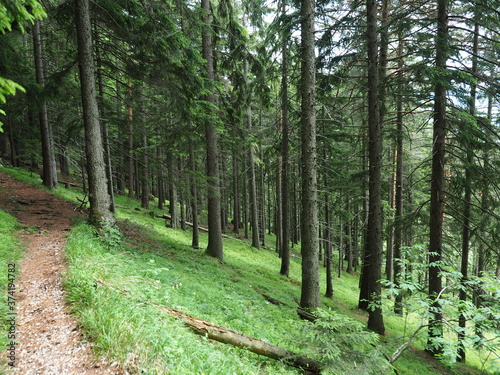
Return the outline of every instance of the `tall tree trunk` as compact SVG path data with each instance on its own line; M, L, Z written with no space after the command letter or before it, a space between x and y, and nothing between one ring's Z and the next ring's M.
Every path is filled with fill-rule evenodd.
M277 163L276 190L275 195L275 203L274 226L276 238L276 251L281 259L282 257L282 226L281 224L283 215L282 214L282 186L281 188L282 180L282 156L278 154ZM279 128L280 135L282 131L281 118L279 123L280 130ZM283 260L281 266L283 269Z
M402 94L403 90L403 78L402 74L403 62L402 58L403 54L403 41L401 33L399 33L398 52L399 61L398 62L398 68L401 74L398 79L397 114L396 122L397 126L396 139L396 170L395 193L394 238L394 281L397 287L401 285L401 278L404 271L402 267L401 259L402 235L403 203L403 130L403 98ZM395 298L394 312L400 316L403 312L403 296L400 292Z
M315 308L320 306L319 273L318 246L318 220L317 197L317 161L316 138L315 85L316 79L314 26L315 16L315 0L303 0L301 4L301 56L302 60L300 89L301 95L301 144L302 189L301 222L302 256L302 284L300 306L306 308Z
M488 217L484 215L479 225L479 231L481 238L478 245L477 276L480 277L485 277L486 263L490 258L490 251L484 242L487 233ZM481 211L485 213L490 209L490 176L485 176L482 180ZM475 305L479 308L483 307L485 293L481 285L481 287L474 290L475 300ZM483 167L487 172L490 168L490 164L489 145L485 145L485 149L483 151ZM488 101L487 118L490 123L492 119L493 105L494 100L491 91L488 95ZM483 336L483 329L482 324L477 324L476 322L475 328L477 336Z
M257 189L255 167L254 144L252 141L248 150L249 167L248 170L249 175L250 201L251 218L252 236L252 241L251 246L260 249L259 234L259 225L258 210ZM246 116L247 128L251 137L253 136L252 131L252 113L249 105L246 110Z
M216 258L223 263L223 251L220 209L221 207L220 200L219 173L218 158L218 142L217 129L214 120L209 118L206 123L207 157L208 201L208 242L207 253L211 256ZM210 0L201 0L201 6L203 14L202 49L202 56L206 62L206 71L207 89L212 86L214 78L213 51L212 40ZM203 98L211 105L214 105L215 101L213 93L211 92ZM209 116L215 116L215 113L210 113Z
M168 180L169 192L169 211L171 218L171 228L176 229L179 227L178 201L177 186L177 178L175 158L171 152L167 152L167 162L169 181Z
M128 195L131 199L134 197L135 187L135 173L134 160L135 162L134 153L134 117L132 105L132 82L129 83L128 96L129 101L128 106L128 118L127 116L128 124L128 145L129 167L129 190Z
M112 225L116 222L110 211L110 202L107 188L104 156L96 92L94 70L94 62L92 54L92 34L91 30L89 0L76 0L76 20L78 47L78 57L79 61L83 116L85 131L87 166L89 181L90 223L98 227L108 224Z
M240 203L239 180L239 162L236 145L233 149L232 157L233 161L233 221L233 232L239 236L240 224L241 224L240 211Z
M147 149L148 145L145 125L143 122L142 127L142 149L143 147L142 156L142 168L141 183L142 187L141 196L141 207L145 209L149 209L149 197L150 193L149 184L150 183Z
M391 210L390 219L392 219L392 223L389 224L387 231L386 256L385 269L386 279L390 281L394 281L394 224L395 216L393 213L395 210L396 181L397 163L397 146L392 149L392 164L391 162L393 168L391 176L390 188L389 195L389 202Z
M332 271L332 229L331 231L332 225L331 221L329 196L328 192L325 192L325 227L324 231L325 249L326 280L326 289L325 296L329 298L333 297Z
M472 202L471 203L472 193L472 175L471 170L473 162L473 146L469 140L469 135L465 135L466 140L465 143L466 155L464 187L464 208L462 230L462 246L461 269L462 276L461 281L462 287L459 293L459 299L464 302L467 300L467 288L466 284L468 280L469 255L470 229ZM464 312L461 312L459 318L459 325L462 329L458 336L459 343L458 350L458 361L465 362L466 356L464 343L465 339L466 317ZM477 77L478 65L477 57L478 53L479 24L476 19L474 28L472 62L472 66L471 73L473 77ZM476 115L477 86L472 82L470 95L469 112L474 119ZM469 129L464 130L467 134Z
M287 276L289 275L290 259L290 214L289 159L289 127L288 78L288 37L283 36L282 45L282 60L281 95L281 113L282 135L281 154L282 158L281 171L281 190L280 194L281 198L281 221L276 224L281 226L281 247L280 251L281 257L281 265L280 274ZM286 10L286 4L283 0L282 13L285 14Z
M353 220L350 218L351 214L351 200L348 194L346 197L346 209L348 217L346 224L346 231L347 261L347 265L346 272L351 274L354 272L353 267L353 231L352 224Z
M378 67L379 73L378 91L379 113L379 121L382 129L385 119L386 111L386 85L388 56L389 38L389 9L390 5L389 0L383 0L382 6L380 34L380 43ZM393 280L393 227L389 227L388 231L386 253L386 276L388 280ZM392 209L394 209L394 190L395 170L394 170L390 193L390 204Z
M266 200L265 177L265 170L263 166L260 166L259 171L259 187L257 190L260 195L258 199L260 209L259 212L259 235L262 246L266 246L265 242L266 228ZM263 156L262 143L259 143L259 156L261 160L263 160Z
M42 146L43 170L42 179L44 185L51 189L55 188L58 184L57 175L57 168L55 156L53 136L51 126L48 120L47 104L45 99L41 99L39 105L39 117ZM36 81L42 90L45 84L45 76L43 58L43 49L40 32L40 21L35 19L33 26L33 35L34 55L36 75Z
M106 115L104 108L104 91L103 76L102 72L103 68L102 64L100 42L100 36L97 25L95 21L94 26L96 41L96 48L97 70L98 78L97 76L99 101L101 117L101 130L103 138L104 156L106 167L107 186L110 199L110 211L114 213L116 210L114 199L114 188L110 149L109 142L109 136Z
M368 302L372 306L368 308L369 317L368 322L368 328L382 335L385 330L381 305L381 287L380 283L382 263L382 233L381 186L382 126L380 119L379 98L378 87L379 79L377 48L377 5L375 0L367 0L367 38L368 60L368 136L369 180L368 224L362 275L363 285L366 289Z
M193 229L192 240L192 246L195 250L199 248L199 240L198 217L198 201L197 194L198 196L197 187L197 182L195 178L196 164L194 152L194 147L191 147L190 156L190 168L192 172L190 179L191 187L191 192L192 198L191 196L192 220L193 224L192 231Z
M441 354L443 350L442 345L437 341L443 337L443 319L441 306L437 298L442 289L442 280L440 263L442 259L443 251L442 246L444 218L444 212L445 154L446 120L446 92L444 79L446 72L446 67L448 43L448 19L447 8L448 0L438 0L436 51L436 68L439 72L436 76L434 102L434 119L431 186L430 217L429 254L429 297L433 302L429 310L428 344L426 350L435 355Z

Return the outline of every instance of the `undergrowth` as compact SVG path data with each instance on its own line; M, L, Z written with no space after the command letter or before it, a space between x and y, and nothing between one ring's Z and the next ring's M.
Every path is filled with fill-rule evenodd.
M11 324L12 312L11 307L14 308L17 289L13 288L16 284L16 280L19 270L19 260L22 254L21 246L15 237L15 231L20 228L15 218L5 212L0 210L0 302L0 353L8 348L10 344L9 333L9 329L16 329L16 325ZM5 365L6 358L2 358L0 362L1 366ZM16 336L16 331L11 331L11 337ZM11 299L9 301L9 288L11 293L10 295Z
M117 196L119 228L110 228L105 237L98 238L92 228L84 223L77 224L70 234L67 246L68 271L64 282L70 304L89 340L93 341L95 353L117 360L133 373L152 374L300 374L297 370L283 363L195 335L174 318L165 313L160 306L174 308L197 317L306 355L317 356L340 361L339 367L330 366L329 374L370 374L358 356L360 350L374 354L382 375L387 362L378 362L383 357L391 354L420 323L418 316L409 315L405 321L390 313L392 301L384 300L385 319L388 333L377 342L366 340L370 348L358 341L354 347L340 345L339 328L331 327L329 317L324 318L326 326L317 328L328 331L315 338L314 325L298 318L295 310L300 294L300 256L292 257L289 279L279 275L279 259L274 251L254 249L240 239L224 239L225 265L205 255L203 251L190 248L191 232L167 228L164 220L156 218L146 210L141 210L136 200ZM343 332L344 337L365 338L366 331L357 329L365 326L367 315L356 309L358 296L358 276L342 272L342 278L334 278L334 299L321 298L324 309L344 322L361 321L354 332ZM395 364L399 374L413 375L450 374L479 374L472 369L463 367L447 369L421 352L426 336L415 340L415 349L406 351ZM60 187L54 193L75 203L84 196L79 189L67 189ZM15 177L36 185L41 181L28 172L14 170ZM265 300L263 293L281 301L284 305L275 305ZM200 248L207 248L207 236L200 232ZM164 212L152 208L159 216ZM275 242L270 235L269 247ZM325 275L321 269L322 286Z

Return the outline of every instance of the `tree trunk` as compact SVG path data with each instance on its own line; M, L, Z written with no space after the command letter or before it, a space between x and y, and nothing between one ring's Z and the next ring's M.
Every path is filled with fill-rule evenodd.
M129 83L128 96L129 101L128 106L128 118L127 116L128 124L128 145L129 167L129 189L128 196L133 199L134 195L135 188L134 180L135 182L134 153L134 118L132 104L132 82Z
M473 162L473 145L468 141L468 137L466 134L466 141L464 145L466 150L466 155L464 187L464 208L462 230L462 246L461 269L462 276L461 281L462 287L459 293L459 299L465 303L467 299L466 284L468 280L469 254L470 229L472 202L471 203L472 193L472 174L471 170ZM459 343L458 350L458 361L465 362L466 357L464 341L465 339L466 317L462 311L459 317L459 326L463 329L458 336ZM476 19L474 28L472 62L471 74L477 77L478 65L477 57L478 53L479 24ZM477 87L475 83L471 83L469 110L470 115L475 118L476 114L476 109ZM464 130L467 134L469 129Z
M289 175L289 124L288 82L288 38L283 36L282 47L282 70L281 93L281 113L282 135L281 153L282 157L281 170L281 190L280 194L281 198L281 222L276 223L281 226L281 247L280 251L281 257L281 265L280 274L287 276L289 275L290 259L290 210ZM282 13L285 14L286 8L283 0Z
M354 272L353 265L353 232L351 214L351 198L347 194L346 201L346 209L348 217L346 224L346 233L347 259L347 263L346 272L351 274Z
M324 231L325 249L326 280L326 289L325 296L329 298L333 297L332 271L332 237L331 228L332 224L330 218L330 207L329 196L327 192L325 192L325 227Z
M316 79L314 26L315 14L315 0L303 0L301 4L301 58L302 58L300 91L301 95L301 128L302 152L301 156L302 178L301 232L302 246L302 285L300 306L306 308L315 308L320 306L319 273L318 246L318 220L317 197L317 161L316 138L315 85Z
M42 176L43 184L50 189L56 188L58 183L57 176L57 168L54 149L54 145L51 125L48 120L47 104L45 99L41 99L39 105L39 118L42 146L43 171ZM42 90L45 84L45 76L43 58L43 48L40 33L40 21L35 19L33 26L33 35L34 55L36 75L36 81Z
M237 147L233 147L233 153L232 157L233 161L233 217L233 232L239 236L240 224L241 224L240 211L240 203L239 180L239 161L237 153L238 152ZM234 138L237 139L237 137Z
M197 182L195 178L194 172L196 171L196 164L194 151L194 147L191 147L190 156L190 167L192 174L190 179L191 187L191 192L192 198L191 196L192 219L193 225L192 244L191 246L195 249L199 249L199 240L198 217L198 203L197 194L198 196L197 187Z
M403 133L404 129L403 116L403 77L399 76L398 81L397 111L396 120L397 125L396 140L396 170L395 193L395 205L394 228L394 282L397 287L401 285L402 278L404 271L402 267L401 258L402 237L403 203ZM403 294L399 293L395 298L394 311L397 315L402 315L403 311ZM403 65L403 41L401 33L399 33L398 55L400 58L398 62L399 71L402 71Z
M110 200L110 211L114 213L116 210L114 199L114 189L110 150L109 141L109 136L106 115L104 108L105 108L104 97L104 87L102 73L103 68L102 64L100 42L100 35L97 27L97 23L94 23L94 27L96 38L96 46L97 70L98 78L97 76L100 111L101 115L101 130L103 138L104 158L106 167L107 187Z
M382 335L385 330L381 305L381 287L380 283L382 263L382 229L381 184L382 126L380 119L379 98L378 87L379 79L377 48L377 8L375 0L367 0L367 38L368 60L368 136L369 181L368 224L362 274L363 284L369 305L368 310L369 315L368 322L368 328Z
M213 119L209 118L206 122L207 158L208 200L208 242L207 253L211 256L216 258L223 263L223 249L220 210L221 212L219 178L218 155L218 143L217 128ZM210 7L210 0L201 0L201 6L203 14L202 49L202 56L206 62L206 72L207 90L212 91L207 88L212 86L214 75L212 38L211 21L212 17ZM214 94L211 92L203 97L211 106L215 104ZM209 116L216 116L211 110Z
M147 136L144 122L142 125L142 149L143 147L142 156L142 166L141 183L142 187L141 192L141 207L145 209L149 209L149 198L150 192L149 185L150 181L149 177L147 147L148 147Z
M380 42L378 68L379 74L378 90L379 116L380 127L382 128L385 120L386 110L386 85L388 56L389 38L389 0L383 0L382 7L380 34ZM393 235L394 231L392 226L388 228L386 255L386 278L391 281L393 280ZM394 201L395 169L394 167L393 177L391 181L390 198L391 209L394 209Z
M171 216L171 228L176 229L179 227L178 202L178 197L176 183L177 183L176 179L177 177L175 161L174 155L170 151L167 154L167 164L169 180L168 182L169 190L169 212Z
M392 282L394 281L394 225L395 215L391 212L395 211L396 180L397 158L397 146L392 149L392 158L391 162L393 168L391 176L390 190L389 195L389 202L391 210L390 218L392 221L388 228L386 251L386 270L385 268L386 279Z
M251 246L260 249L259 234L258 204L257 197L257 191L256 178L255 167L254 144L252 141L248 150L249 167L248 170L249 175L250 201L251 218L252 236L252 241ZM251 137L253 136L252 131L252 115L250 106L248 106L246 110L246 114L247 128Z
M259 237L261 242L261 246L265 247L266 245L265 241L266 229L266 200L265 177L265 171L263 166L259 166L259 187L257 190L260 195L258 199L260 209L259 212ZM262 142L259 142L259 156L262 161L263 159Z
M94 67L94 63L92 53L92 34L91 30L89 0L76 0L76 19L81 90L86 147L87 164L87 168L89 180L90 223L98 227L108 224L112 225L116 222L109 209L110 205L109 196L107 190L106 175L101 132L95 84Z
M447 27L448 23L447 6L448 0L438 0L437 36L436 41L436 68L439 72L435 84L434 107L434 118L431 187L430 216L429 255L429 297L433 302L429 311L428 344L426 350L435 355L441 354L443 350L442 345L435 341L443 338L443 319L441 307L437 298L442 289L441 269L440 264L443 252L442 248L445 198L444 194L445 172L445 149L446 127L446 92L444 79L446 72L446 67L448 43L448 32Z

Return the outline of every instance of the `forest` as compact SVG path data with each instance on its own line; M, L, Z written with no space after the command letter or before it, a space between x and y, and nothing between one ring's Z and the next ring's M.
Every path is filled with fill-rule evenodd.
M343 331L344 320L337 321L326 311L335 304L344 281L356 296L351 308L361 314L363 325L345 334L361 346L391 337L394 324L413 324L391 354L379 354L397 374L396 360L418 342L425 353L453 368L482 352L478 373L500 373L500 210L500 0L278 0L200 0L3 0L0 6L0 156L6 166L30 170L50 192L63 188L80 192L74 201L88 212L88 223L111 245L126 232L133 214L120 211L145 211L147 218L180 235L187 246L217 263L217 267L230 267L235 240L250 244L248 258L273 255L276 267L269 273L298 283L298 297L284 305L297 305L296 314L318 326L317 342ZM343 351L341 344L313 361L326 370ZM267 291L268 302L282 304Z

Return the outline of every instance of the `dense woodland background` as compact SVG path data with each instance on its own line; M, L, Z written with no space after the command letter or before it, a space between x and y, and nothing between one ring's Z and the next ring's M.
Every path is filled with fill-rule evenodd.
M282 261L277 273L288 276L291 253L302 254L302 308L319 307L319 284L326 283L328 297L335 293L330 280L343 269L360 275L359 307L369 312L368 328L383 335L382 286L392 293L395 312L402 315L412 294L422 293L421 302L428 304L428 352L439 355L448 352L451 341L455 360L464 360L468 346L497 345L500 265L499 189L499 46L500 5L499 1L400 0L270 2L221 0L212 2L108 0L41 1L44 11L33 1L25 7L15 0L0 6L0 95L1 115L0 154L14 166L42 170L43 183L51 189L63 183L80 185L90 198L90 221L99 227L113 226L114 193L140 199L145 209L169 207L169 227L193 227L192 247L198 247L198 223L209 228L208 254L224 262L222 232L250 239L258 249L268 235L276 238L275 249ZM318 267L327 267L327 279L319 281Z

